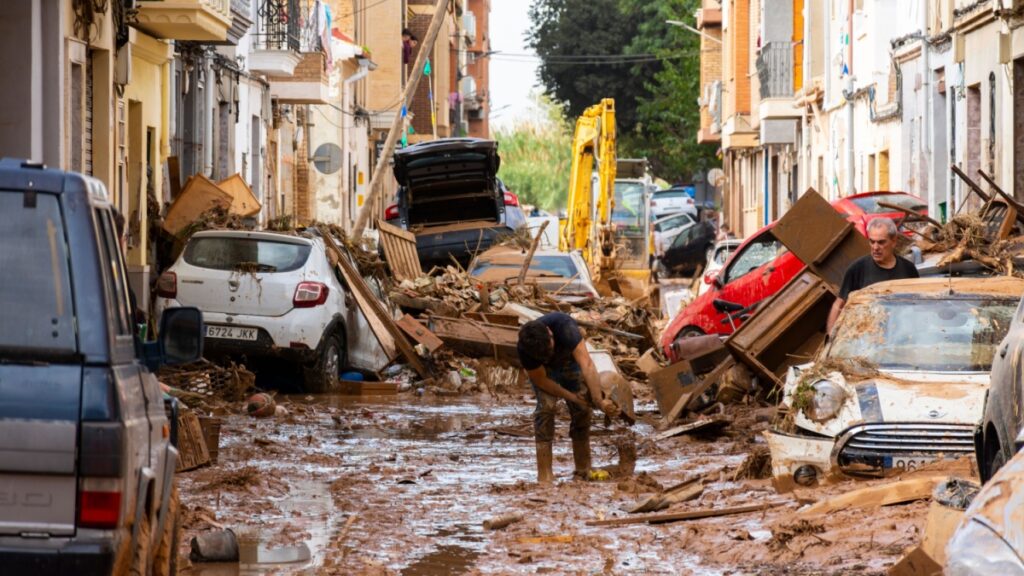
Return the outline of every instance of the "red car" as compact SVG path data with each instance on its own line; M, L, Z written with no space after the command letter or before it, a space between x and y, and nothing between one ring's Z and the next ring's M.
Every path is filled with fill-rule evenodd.
M732 255L717 276L703 278L705 282L711 285L711 289L693 301L672 320L662 336L660 344L668 357L674 359L671 344L680 338L707 334L730 335L743 321L756 304L776 293L805 266L777 240L771 232L773 222L746 239ZM898 221L903 215L899 212L894 213L877 205L879 201L911 209L926 214L926 203L915 196L897 192L867 192L836 200L831 204L864 234L869 220L886 216Z

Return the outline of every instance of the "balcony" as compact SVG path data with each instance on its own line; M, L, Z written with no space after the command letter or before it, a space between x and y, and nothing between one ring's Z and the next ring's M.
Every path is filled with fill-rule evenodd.
M256 31L254 35L254 47L249 56L248 63L250 70L278 77L292 76L302 59L300 52L300 13L299 0L258 0Z
M322 51L301 53L299 62L290 76L268 76L271 97L283 103L296 104L325 104L329 102L329 78L326 71L326 57Z
M793 47L791 42L776 42L767 43L762 47L756 63L756 67L760 86L759 118L763 120L796 118L800 116L799 109L794 106L794 72Z
M223 42L227 37L227 32L232 23L231 0L138 0L138 11L133 26L159 39L205 42Z

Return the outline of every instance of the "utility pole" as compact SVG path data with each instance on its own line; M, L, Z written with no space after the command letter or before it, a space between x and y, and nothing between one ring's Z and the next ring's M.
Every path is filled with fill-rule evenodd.
M361 238L381 187L381 181L390 157L398 140L403 125L401 113L396 113L383 148L377 160L369 185L369 193L359 213L352 232L354 240L358 242ZM436 9L429 27L427 35L421 46L408 81L401 97L401 107L407 106L412 96L415 92L422 77L425 63L429 54L432 50L448 7L450 0L437 0Z

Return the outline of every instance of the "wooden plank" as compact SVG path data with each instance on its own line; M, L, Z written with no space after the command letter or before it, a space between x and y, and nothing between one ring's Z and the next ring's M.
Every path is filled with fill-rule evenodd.
M519 325L519 316L512 314L473 312L468 312L461 315L465 318L484 323L518 327Z
M849 508L861 508L885 506L930 498L935 486L948 476L942 475L908 479L862 488L833 497L822 500L799 512L800 516L813 516L832 513Z
M398 393L398 384L394 382L353 381L351 380L340 380L339 385L338 392L343 395L393 395Z
M167 159L167 171L172 201L176 200L181 193L180 166L179 157L175 156L169 156Z
M710 386L716 382L729 370L735 365L735 361L731 356L721 362L715 369L701 378L693 388L680 395L677 401L661 421L661 426L666 427L678 417L695 399L700 397Z
M395 350L399 351L411 367L422 377L428 377L430 372L384 306L371 291L346 255L338 246L334 238L326 227L320 226L318 230L324 239L325 245L336 256L338 269L367 320L372 330L388 356L393 359Z
M424 275L419 259L415 235L378 219L377 224L381 245L385 258L396 280L400 282L406 280L414 280Z
M647 516L618 518L585 522L587 526L616 526L645 523L663 523L696 519L727 516L765 510L792 502L783 500L756 504L720 508L702 509L684 512L646 515Z
M731 423L728 418L715 417L713 418L702 418L695 421L668 429L653 436L652 439L656 442L671 437L692 432L723 427Z
M943 573L942 565L929 556L929 554L920 546L914 548L900 559L897 563L890 568L887 573L888 576L941 576Z
M519 367L517 346L518 342L518 328L445 317L431 316L429 328L449 347L471 357L481 358L493 357Z
M178 416L178 446L179 454L176 471L180 472L194 469L209 463L210 457L198 416L190 410L182 410Z
M433 352L443 346L443 341L434 334L421 323L414 318L410 314L405 314L397 323L400 328L410 337L418 343L426 347L429 352Z

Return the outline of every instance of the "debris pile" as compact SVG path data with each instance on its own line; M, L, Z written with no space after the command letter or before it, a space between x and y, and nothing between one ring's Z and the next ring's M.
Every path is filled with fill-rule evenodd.
M158 380L170 388L170 394L177 397L188 405L206 409L213 408L225 402L236 402L245 398L247 393L255 388L255 375L243 365L232 362L222 365L205 360L181 366L163 366L158 374Z

